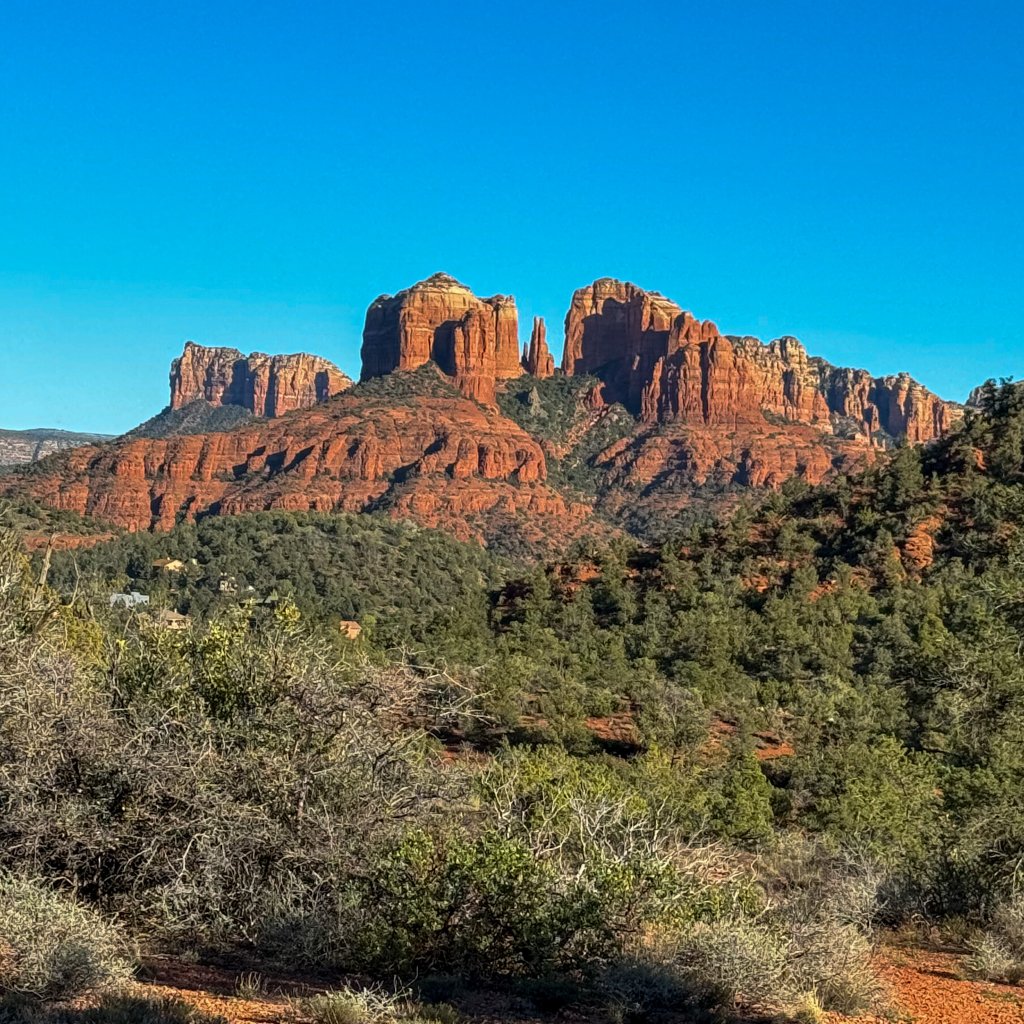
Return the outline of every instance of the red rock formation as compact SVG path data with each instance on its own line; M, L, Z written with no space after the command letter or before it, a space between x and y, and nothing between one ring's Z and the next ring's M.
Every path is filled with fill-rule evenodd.
M552 376L554 372L554 359L548 348L546 340L546 326L542 317L534 317L533 328L528 348L524 349L522 365L525 372L541 379Z
M276 417L295 410L307 408L324 401L349 387L352 381L328 360L307 354L269 356L259 352L246 356L236 349L205 347L189 341L180 357L173 361L170 374L170 406L175 410L200 399L214 405L238 405L260 416Z
M874 378L865 371L828 367L825 375L828 404L834 415L852 420L868 435L880 430L894 437L904 437L912 443L922 443L947 433L962 417L962 409L953 403L943 401L906 374Z
M546 461L540 445L512 422L470 400L422 396L413 403L394 405L386 396L351 393L284 419L253 422L233 431L159 439L137 439L76 449L38 475L5 481L0 491L30 494L47 506L94 516L130 530L165 529L201 514L231 514L268 509L361 511L381 508L428 525L445 527L461 537L482 537L488 517L503 516L529 519L540 533L561 535L580 526L590 512L586 506L570 502L546 485Z
M688 424L736 428L740 424L763 425L774 418L814 426L825 433L856 433L869 440L877 431L914 442L925 442L947 431L960 416L959 406L943 401L907 376L874 378L864 371L837 368L810 356L796 338L784 337L766 344L754 338L723 336L711 321L699 321L659 294L606 278L576 292L566 318L566 343L562 366L568 374L593 374L602 380L605 400L621 402L644 423L684 422Z
M410 370L433 360L464 394L485 404L495 403L495 381L517 377L521 374L518 341L518 316L513 297L504 295L480 300L465 286L444 273L435 275L393 296L380 296L367 310L362 349L362 380L401 370Z
M729 504L740 487L776 488L794 475L812 483L876 457L895 437L921 443L949 430L960 412L904 375L876 379L864 371L838 368L808 356L801 343L787 336L765 344L754 338L723 336L711 321L699 321L662 296L607 278L575 293L566 321L565 372L598 378L559 390L558 424L549 419L539 389L526 388L540 442L494 407L498 382L527 371L541 378L554 371L542 320L537 319L521 365L517 348L517 314L512 298L479 299L467 288L440 274L393 297L381 297L368 309L363 343L364 379L436 363L440 373L409 374L402 388L368 384L317 405L349 382L336 369L312 356L272 357L188 345L172 369L172 404L176 409L195 400L240 405L270 417L298 409L284 420L253 421L227 432L148 439L138 437L55 455L30 475L0 479L0 494L25 494L47 505L106 519L129 529L167 528L183 518L269 509L384 510L467 537L485 538L508 529L550 542L596 527L588 505L568 499L546 483L548 458L583 467L605 522L662 522L696 499ZM906 556L923 560L923 541ZM461 392L439 385L443 373Z
M646 292L634 285L604 277L575 292L565 320L565 346L563 351L562 368L567 375L596 375L604 382L604 399L609 402L621 402L634 412L638 411L645 380L650 377L659 358L665 355L669 332L682 311L676 304L655 292Z

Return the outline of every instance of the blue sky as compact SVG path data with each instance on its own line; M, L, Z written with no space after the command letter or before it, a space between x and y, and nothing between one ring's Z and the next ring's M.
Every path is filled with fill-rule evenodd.
M882 373L906 369L945 396L959 399L986 376L1024 376L1024 73L1024 8L1018 3L576 3L397 3L67 2L3 0L0 23L0 426L121 431L165 405L167 365L187 338L249 350L318 352L356 374L364 309L374 298L444 269L483 294L513 293L524 325L544 314L555 347L572 290L606 274L659 290L731 333L797 334L815 354Z

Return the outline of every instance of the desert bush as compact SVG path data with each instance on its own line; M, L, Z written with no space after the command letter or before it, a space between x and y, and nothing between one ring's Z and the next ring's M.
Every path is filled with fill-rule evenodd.
M521 840L489 830L475 837L459 832L435 835L416 830L385 852L368 879L362 898L359 958L378 969L405 970L421 968L433 971L453 969L488 976L543 974L601 962L624 942L626 906L635 906L639 912L629 929L640 929L646 917L639 905L672 882L656 865L620 864L594 856L576 873L568 873L553 859L540 856Z
M655 944L655 948L646 948L622 955L608 964L597 977L595 988L616 1019L642 1019L653 1013L669 1011L677 1013L696 1004L699 1000L689 979Z
M104 672L83 664L64 644L20 627L15 611L25 587L0 574L0 870L61 877L81 895L165 940L220 945L254 942L297 921L336 917L350 876L361 868L367 849L458 800L460 772L440 770L425 729L459 714L460 691L452 678L399 664L381 666L360 655L341 659L285 605L278 614L250 629L232 618L186 638L141 629L110 638Z
M461 1017L455 1009L447 1004L432 1004L415 1001L406 990L395 993L379 987L361 989L349 988L319 994L299 1001L298 1008L300 1016L312 1024L430 1024L459 1024Z
M1024 976L1024 969L1019 958L1002 937L991 932L985 932L969 943L969 956L963 961L963 968L968 977L990 981L1017 984Z
M54 1024L227 1024L226 1018L200 1009L179 998L171 996L152 996L124 993L105 996L94 1006L60 1019Z
M734 917L691 925L679 935L672 962L695 999L709 1005L740 1005L770 1009L794 1009L811 998L825 1009L853 1015L878 1005L884 995L870 964L870 947L864 937L850 926L826 921L796 927L771 915L758 919Z
M787 937L789 956L784 976L794 1006L809 995L826 1010L853 1015L884 1004L885 993L871 964L871 945L867 938L853 926L832 920L825 919L792 928Z
M321 993L300 1001L300 1013L313 1024L381 1024L395 1020L393 1004L363 993L347 991Z
M20 997L0 997L0 1024L227 1024L227 1018L201 1010L181 999L168 996L152 996L125 992L105 994L97 1001L85 1006L64 1003L46 1004Z
M789 838L764 855L755 866L760 898L735 904L729 912L684 924L669 934L659 947L646 950L640 959L658 964L652 976L661 980L654 991L684 990L692 1001L708 1006L741 1004L749 1007L810 1013L813 1006L848 1014L883 1005L886 997L871 966L871 929L878 912L879 896L885 875L874 864L802 839Z
M128 945L119 931L96 913L38 883L6 875L0 878L0 991L22 994L45 1000L62 999L110 986L129 977L133 967Z
M650 927L715 917L752 902L751 884L712 850L681 845L662 823L660 807L650 804L630 778L596 761L585 761L558 750L505 749L475 780L476 811L460 825L441 829L410 828L401 840L383 847L357 890L356 916L345 932L358 936L357 965L392 970L460 971L478 975L523 976L596 969L621 955Z
M674 965L696 999L706 1004L732 1006L740 1003L750 1006L769 1006L785 999L781 984L785 976L789 953L784 939L767 928L744 918L726 918L712 922L699 922L686 928L678 938L673 958Z
M796 833L782 835L776 846L760 857L758 872L776 905L782 908L789 919L797 921L831 920L843 925L851 925L863 934L870 934L880 917L884 916L893 888L892 873L870 856L831 847Z
M969 944L970 954L965 963L965 969L970 976L992 981L1016 984L1024 980L1024 891L1017 891L993 911L988 928Z
M241 973L236 979L235 986L235 994L243 999L254 1000L259 998L266 994L267 987L265 978L258 972L250 971Z

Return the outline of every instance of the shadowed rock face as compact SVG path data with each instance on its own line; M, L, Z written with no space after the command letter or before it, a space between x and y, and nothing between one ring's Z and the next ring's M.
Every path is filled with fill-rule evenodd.
M371 305L366 315L362 349L362 380L397 371L414 369L432 360L466 396L489 405L494 405L496 381L521 375L518 338L518 314L512 296L476 297L471 290L446 274L437 274L393 296L381 296Z
M170 407L179 409L199 400L215 405L235 405L261 416L276 417L292 411L311 407L332 397L350 386L352 381L333 364L320 357L304 354L269 356L259 352L245 356L236 349L205 347L190 341L186 343L183 354L172 362L170 376Z
M948 431L960 416L960 407L937 397L908 376L874 378L865 371L835 367L809 355L798 340L786 336L765 344L752 337L723 336L712 321L700 321L657 292L647 292L631 284L605 278L575 292L567 315L563 370L568 374L593 374L603 381L605 401L620 401L643 423L683 422L691 425L733 427L742 424L763 424L766 416L815 427L830 435L836 427L860 433L868 441L878 432L914 442L927 441Z

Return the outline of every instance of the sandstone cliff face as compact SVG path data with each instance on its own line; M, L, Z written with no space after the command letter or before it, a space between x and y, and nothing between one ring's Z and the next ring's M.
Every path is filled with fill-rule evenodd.
M232 348L209 348L190 341L186 343L183 354L172 362L170 377L170 407L177 410L200 399L214 405L240 406L259 416L276 417L323 402L349 387L352 381L334 365L325 359L307 354L281 355L251 354L247 356Z
M446 274L437 274L393 296L382 295L369 308L365 322L362 350L362 379L366 380L398 370L411 370L433 360L466 396L486 404L494 405L496 381L520 376L521 372L518 337L518 315L513 297L499 295L486 299L477 298L471 290Z
M666 522L693 501L728 505L743 487L776 488L795 475L812 483L879 457L894 438L920 443L947 432L960 416L959 407L938 398L906 375L880 378L815 359L791 336L769 341L722 335L714 323L697 319L663 296L606 277L576 292L566 318L565 375L595 375L597 382L556 378L543 320L536 319L526 352L518 353L516 307L511 297L481 298L443 274L375 301L366 315L361 386L321 404L351 383L330 364L313 356L270 357L188 345L171 370L172 406L175 411L201 400L247 421L214 431L205 420L201 433L172 436L162 431L62 453L32 474L0 479L0 493L26 493L46 505L106 519L129 529L164 529L183 519L266 509L384 511L476 539L535 537L547 544L614 522L638 528ZM522 383L528 409L502 396L505 417L495 407L497 393L525 371L539 379ZM548 483L549 465L564 485L561 493ZM399 370L408 372L392 380L377 379ZM250 419L237 406L269 419Z
M5 484L0 493L16 488L51 507L104 519L129 530L165 529L201 514L231 514L270 509L330 511L382 511L444 528L466 539L483 535L479 523L488 516L527 517L546 533L560 532L587 519L589 507L568 501L545 484L547 469L542 447L516 425L473 402L460 398L421 397L397 404L385 396L352 394L281 420L260 421L226 432L158 439L138 439L75 449L48 471Z
M682 309L657 292L647 292L631 284L605 277L575 292L565 320L565 346L563 351L562 368L567 375L596 375L605 383L605 401L620 402L635 413L639 411L641 394L659 359L665 354L669 334Z
M959 407L938 398L907 376L873 378L864 371L837 368L809 356L799 341L787 336L765 344L752 337L723 336L712 321L699 321L663 296L614 279L601 279L575 293L566 318L566 344L562 366L567 374L594 374L603 381L605 400L622 402L642 423L672 423L736 428L739 424L760 425L772 418L813 426L825 433L856 434L870 442L879 431L917 443L929 440L949 430L960 414Z
M548 348L546 340L546 327L543 317L535 317L529 345L524 350L522 365L525 372L540 379L545 379L554 375L554 359Z

